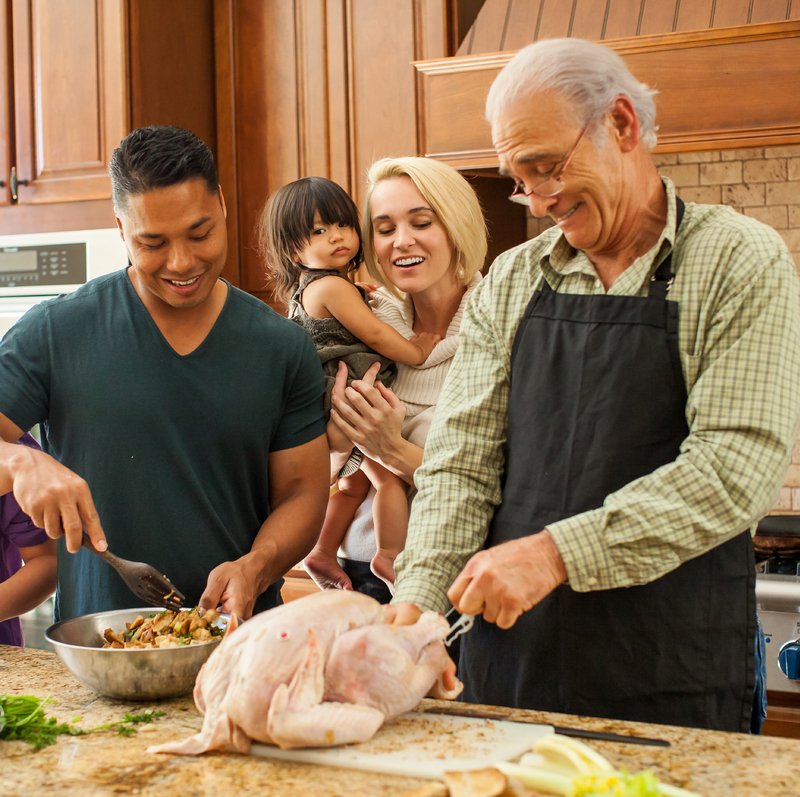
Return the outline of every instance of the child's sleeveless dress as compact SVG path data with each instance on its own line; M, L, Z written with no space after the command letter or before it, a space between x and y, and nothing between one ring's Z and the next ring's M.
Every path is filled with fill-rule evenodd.
M335 270L315 270L302 273L299 285L289 302L289 318L304 328L312 338L323 367L326 388L325 401L326 417L330 411L330 396L335 380L339 361L344 361L348 369L348 385L352 380L362 378L366 370L376 361L380 361L382 367L376 379L387 386L391 385L397 371L395 363L374 351L352 334L336 318L315 319L308 315L302 307L302 293L311 282L321 278L333 276L343 279L347 279ZM367 301L364 290L356 285L366 305Z

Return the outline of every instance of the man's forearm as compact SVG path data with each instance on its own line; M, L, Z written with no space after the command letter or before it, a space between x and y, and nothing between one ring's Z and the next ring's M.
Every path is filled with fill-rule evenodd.
M329 491L329 472L330 460L328 444L324 434L310 442L294 448L276 452L270 456L271 512L257 533L249 554L242 557L249 573L261 592L304 558L309 553L317 539L325 516Z
M243 562L249 571L253 574L259 595L304 558L312 549L318 537L324 515L316 513L304 520L300 516L303 512L302 504L297 506L286 506L274 511L262 526L251 547L251 551L242 557Z

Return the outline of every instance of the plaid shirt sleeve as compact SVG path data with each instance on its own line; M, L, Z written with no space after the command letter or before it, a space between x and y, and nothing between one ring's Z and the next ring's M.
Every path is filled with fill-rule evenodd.
M407 544L397 563L399 576L394 602L413 602L423 608L442 611L450 607L446 591L472 554L481 549L485 541L489 523L500 500L509 384L511 347L516 324L495 314L495 306L506 307L507 296L499 295L493 280L484 279L475 290L466 310L459 334L460 342L439 400L426 444L423 463L415 476L418 492L412 504ZM513 250L496 261L492 268L494 278L504 269L503 261L515 268L518 255L525 261L525 255ZM522 315L530 293L529 287L516 285L516 312Z
M688 394L686 415L689 431L677 459L608 496L601 508L554 524L549 528L563 557L572 587L578 590L605 589L649 582L754 525L773 505L797 435L800 410L800 302L797 277L792 259L778 235L758 222L743 224L738 232L718 223L703 231L703 211L698 211L685 241L677 244L685 252L673 287L682 294L680 337L681 358Z
M550 529L566 565L571 587L579 591L614 588L649 582L752 526L772 506L788 463L800 420L800 290L793 262L780 237L768 227L724 207L689 204L674 247L675 280L669 298L680 303L679 346L688 396L686 410L689 433L676 460L610 494L600 508L551 524ZM469 557L483 546L488 525L500 497L511 346L516 328L554 237L547 234L500 257L474 299L462 325L461 346L446 383L417 480L420 491L413 505L406 552L399 563L396 601L413 601L427 608L447 608L445 592ZM657 254L648 261L628 269L611 291L645 296ZM572 268L562 272L559 292L599 293L603 288ZM671 206L667 226L674 233L675 215L673 186L665 179Z

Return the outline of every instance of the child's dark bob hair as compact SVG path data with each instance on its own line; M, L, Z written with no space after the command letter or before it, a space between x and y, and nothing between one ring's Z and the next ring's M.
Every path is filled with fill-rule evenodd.
M287 302L297 287L302 270L295 261L298 252L307 245L314 227L314 218L317 213L324 224L345 224L355 229L359 239L358 251L348 266L348 273L353 271L362 263L363 251L358 209L346 191L333 181L320 177L305 177L283 186L269 198L262 213L259 226L259 249L265 262L268 274L273 278L272 289L280 300Z

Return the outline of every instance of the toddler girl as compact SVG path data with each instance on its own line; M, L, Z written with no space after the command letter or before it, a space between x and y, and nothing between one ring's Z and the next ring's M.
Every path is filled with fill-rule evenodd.
M388 385L395 375L394 361L410 365L423 364L439 339L437 335L421 334L409 340L371 313L364 290L354 284L353 274L362 260L361 235L357 208L347 193L336 183L321 177L306 177L282 187L269 199L263 215L260 233L263 252L279 298L289 303L289 317L308 330L320 355L326 380L325 410L330 411L330 394L340 359L348 366L348 381L361 378L369 366L378 359L383 367L377 379ZM379 464L365 457L358 470L361 453L356 448L340 474L332 474L332 482L338 478L338 491L331 496L319 540L303 565L321 588L350 584L336 558L337 551L356 510L366 496L370 483L376 488L373 511L378 550L371 563L371 570L392 588L394 580L393 561L404 545L409 517L405 482Z

